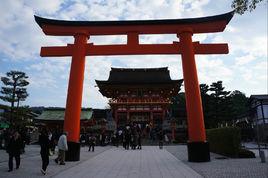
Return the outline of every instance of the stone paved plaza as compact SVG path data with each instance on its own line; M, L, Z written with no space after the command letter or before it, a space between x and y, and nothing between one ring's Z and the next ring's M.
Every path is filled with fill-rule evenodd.
M261 163L260 157L247 159L246 158L240 159L234 159L230 158L224 159L217 159L219 158L223 158L223 156L212 153L210 154L211 156L211 160L210 162L202 163L196 163L188 162L187 159L187 150L186 146L167 146L166 149L184 163L193 169L197 172L204 177L211 178L268 178L268 158L266 157L267 162L265 163Z
M205 163L189 163L187 160L187 150L185 145L178 145L176 146L165 146L163 150L161 150L156 146L144 146L142 150L125 150L121 147L118 148L109 146L105 147L96 147L95 152L88 152L86 147L82 147L81 152L81 160L77 162L67 162L65 166L56 165L56 164L53 160L55 156L50 157L50 163L48 167L48 171L46 177L69 178L67 177L104 178L174 178L187 177L192 178L205 177L228 178L239 177L243 178L247 177L252 178L268 178L268 163L260 163L260 158L250 159L216 159L220 155L211 154L211 162ZM45 177L40 173L41 161L38 145L31 145L26 147L26 153L22 157L20 169L12 172L7 172L8 168L7 162L8 156L4 150L0 150L0 177L28 178L41 177Z

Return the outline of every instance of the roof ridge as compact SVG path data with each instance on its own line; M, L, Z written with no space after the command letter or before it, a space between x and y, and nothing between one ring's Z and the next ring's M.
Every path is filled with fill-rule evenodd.
M119 68L115 67L111 67L111 71L146 71L150 70L148 71L162 70L167 71L168 69L168 67L162 67L148 68L123 68L117 67Z

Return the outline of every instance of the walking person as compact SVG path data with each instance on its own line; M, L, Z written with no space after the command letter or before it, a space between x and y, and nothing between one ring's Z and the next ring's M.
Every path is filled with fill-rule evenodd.
M19 169L20 163L20 157L21 151L23 147L21 138L18 132L16 131L11 137L11 138L7 146L7 151L9 155L9 163L8 161L9 168L8 172L11 172L13 169L13 159L15 156L16 164L16 169Z
M40 143L41 148L40 152L42 160L42 167L41 171L44 175L46 174L46 170L49 163L49 156L50 142L48 133L46 129L44 128L43 128L39 137L39 145Z
M55 131L52 133L51 132L52 136L51 134L51 138L50 140L50 136L49 134L50 144L50 149L52 153L53 156L55 154L55 150L59 137L58 131L57 130Z
M131 139L131 134L130 127L128 126L126 127L125 136L125 149L128 150L130 145Z
M162 149L163 149L163 132L161 129L158 134L159 144L159 148Z
M122 144L123 148L127 149L126 148L126 131L125 131L121 134L122 136Z
M88 151L91 151L91 147L92 148L92 152L94 152L94 148L96 143L96 137L93 135L92 134L89 138L89 147Z
M114 139L116 140L114 140L116 148L117 147L119 147L119 132L117 130L114 136L115 136Z
M167 134L165 134L164 137L166 143L169 144L169 139Z
M58 156L55 160L55 161L58 165L58 163L61 165L65 165L65 151L69 150L68 149L67 140L67 134L68 134L67 132L63 132L63 134L59 137L58 144Z
M141 150L142 149L141 146L141 141L142 137L141 139L142 135L141 131L139 131L137 137L137 141L138 147L136 148Z

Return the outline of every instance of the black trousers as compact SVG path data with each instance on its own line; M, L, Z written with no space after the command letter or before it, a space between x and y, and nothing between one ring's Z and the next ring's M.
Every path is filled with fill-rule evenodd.
M138 139L138 148L136 149L141 149L141 141L142 140Z
M94 152L94 148L95 144L90 144L89 146L89 150L88 151L92 150L91 149L91 147L93 152Z
M9 170L13 170L13 157L15 157L16 163L16 169L18 169L20 165L20 154L9 154Z
M161 141L163 140L159 141L159 148L162 149L163 149L163 141Z
M49 154L45 153L41 153L42 163L42 168L45 172L49 163Z

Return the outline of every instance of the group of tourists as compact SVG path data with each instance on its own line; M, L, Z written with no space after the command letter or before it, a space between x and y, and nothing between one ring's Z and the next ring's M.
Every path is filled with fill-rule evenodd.
M114 137L114 142L117 147L118 147L119 143L121 142L123 146L126 150L129 150L130 148L134 150L137 149L142 149L141 141L142 139L142 130L140 125L136 124L129 124L128 126L127 124L125 128L121 130L121 129L117 131Z
M140 124L134 124L129 124L127 125L123 128L117 130L114 134L112 138L112 144L118 147L121 142L122 144L122 145L126 150L133 149L133 150L138 149L142 149L142 139L145 138L150 139L148 140L156 141L158 140L160 150L161 148L162 150L164 141L167 142L168 142L168 136L165 134L163 134L163 130L161 128L153 130L154 129L149 129L151 128L147 125L143 130ZM151 133L155 133L155 135L153 134ZM151 136L154 135L153 137Z
M49 163L49 157L54 150L55 152L55 143L57 143L58 151L58 156L55 160L56 163L61 165L65 165L65 151L69 150L68 149L67 140L67 132L63 132L61 136L57 139L57 136L52 136L54 135L50 132L48 132L46 128L42 128L39 138L39 143L41 147L41 151L40 152L42 160L42 166L41 171L44 175L46 174L46 170Z
M55 149L57 145L58 151L58 155L54 162L60 165L65 165L65 153L68 149L67 141L67 137L68 133L66 132L61 133L57 130L51 132L45 128L41 128L40 131L38 143L39 143L41 148L40 152L42 161L42 166L41 171L45 176L47 168L49 164L49 156L55 155ZM122 143L123 148L127 150L131 149L133 150L138 149L142 149L142 137L144 137L144 131L139 124L128 124L123 128L116 130L110 137L111 142L118 147ZM16 165L16 169L19 169L20 165L20 154L24 153L25 141L19 132L15 130L10 130L7 132L5 132L6 142L6 150L9 155L8 167L9 167L8 171L11 172L13 169L13 160L15 157ZM88 145L88 151L94 152L97 140L99 145L105 146L106 140L108 138L105 134L105 132L98 135L94 133L81 134L80 141L82 146ZM159 144L159 148L162 149L163 147L163 142L164 138L162 130L159 130L158 135Z
M95 148L96 145L98 140L97 138L97 134L89 133L84 133L80 135L80 142L82 147L86 146L87 144L88 148L88 151L90 151L94 152ZM103 144L102 146L104 146Z
M38 143L40 144L41 148L40 152L42 161L42 166L41 171L44 175L46 174L46 170L49 163L49 156L54 154L56 145L57 145L58 149L58 156L55 160L55 162L61 165L65 165L65 153L68 149L67 140L67 132L62 133L62 136L57 130L52 133L45 128L41 128L43 129L40 129L40 133ZM15 169L19 169L20 168L21 158L21 154L25 153L25 144L29 144L31 139L27 139L25 129L21 129L17 128L19 129L6 129L1 132L1 148L6 150L8 154L9 158L8 165L8 172L10 172L14 170L13 160L15 159Z

